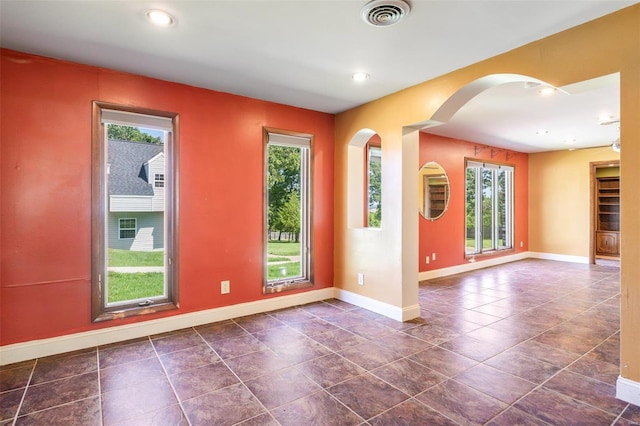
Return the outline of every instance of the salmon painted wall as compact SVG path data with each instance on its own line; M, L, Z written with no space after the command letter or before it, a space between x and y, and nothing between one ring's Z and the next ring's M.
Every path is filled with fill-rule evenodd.
M464 255L465 209L465 158L499 162L515 166L515 186L514 190L515 206L515 252L520 252L528 250L528 154L511 151L500 150L492 159L490 148L484 145L420 132L419 150L420 166L430 161L434 161L441 165L447 174L450 185L450 199L448 207L443 216L433 222L419 215L419 272L444 268L468 263ZM426 264L426 257L436 252L436 260ZM475 146L483 148L476 156ZM480 262L482 258L476 256L476 261ZM508 151L509 159L505 159ZM520 241L524 243L520 248ZM511 250L508 254L514 254Z
M1 107L1 221L1 345L21 342L257 300L266 297L262 293L263 257L262 253L263 169L262 126L315 134L313 157L314 188L313 221L315 289L333 286L333 235L334 115L326 114L94 67L2 50ZM90 317L91 106L93 100L174 112L180 115L180 213L179 230L180 310L94 325ZM220 280L231 280L231 294L219 295Z

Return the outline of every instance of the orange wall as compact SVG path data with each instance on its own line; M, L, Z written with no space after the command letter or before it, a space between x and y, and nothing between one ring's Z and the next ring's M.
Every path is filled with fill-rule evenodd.
M445 169L450 183L450 199L448 207L443 216L435 221L428 220L419 215L419 271L421 272L464 264L468 262L464 256L465 206L465 158L473 158L515 165L515 231L514 238L516 252L527 251L528 244L528 154L502 150L498 151L492 159L491 148L480 144L420 132L419 151L420 166L430 161L435 161ZM436 252L436 260L426 264L426 257ZM485 148L476 155L475 146ZM507 151L511 157L506 159ZM476 261L482 261L477 256ZM520 248L520 241L524 243Z
M315 289L333 286L333 228L334 116L326 114L94 67L2 50L1 55L1 195L1 345L89 330L261 299L263 267L262 241L263 181L262 126L314 134L313 170L314 186L313 220ZM180 310L94 325L90 318L91 104L94 100L175 112L180 115L180 177L179 232ZM219 295L220 280L231 280L231 294Z

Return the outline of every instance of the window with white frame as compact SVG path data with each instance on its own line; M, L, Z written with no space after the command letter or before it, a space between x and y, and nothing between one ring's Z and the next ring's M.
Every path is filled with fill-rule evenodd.
M465 208L466 212L465 253L468 256L505 250L513 248L513 241L514 211L513 207L514 187L514 167L510 165L486 162L475 160L466 160L466 199Z
M135 238L136 230L137 229L136 224L136 218L119 218L119 239L128 239Z
M157 188L163 188L165 183L165 178L164 174L155 174L154 182L154 186Z

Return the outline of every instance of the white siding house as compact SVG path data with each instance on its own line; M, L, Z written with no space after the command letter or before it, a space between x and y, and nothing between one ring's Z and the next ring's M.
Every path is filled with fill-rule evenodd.
M109 205L108 232L109 248L142 251L160 250L164 248L165 156L164 145L139 142L108 140L108 175L108 201Z

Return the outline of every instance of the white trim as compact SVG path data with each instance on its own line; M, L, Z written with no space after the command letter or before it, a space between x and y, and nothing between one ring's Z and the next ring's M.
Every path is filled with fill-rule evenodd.
M588 264L590 259L586 256L582 256L568 255L548 253L532 252L528 252L530 258L534 258L548 260L577 263Z
M36 340L4 346L0 346L0 365L4 365L51 355L123 341L224 320L320 301L333 298L335 294L335 288L328 288L261 300L178 315L136 323L65 335L58 337Z
M471 271L488 267L516 261L531 257L529 251L515 254L489 258L482 260L469 261L469 263L435 270L419 272L418 277L419 281L442 277Z
M336 293L335 297L340 300L388 317L397 321L406 321L420 316L420 306L416 305L402 308L361 295L343 289L335 288Z
M616 398L621 400L635 405L640 407L640 382L633 381L629 379L619 376L617 380L616 387Z

